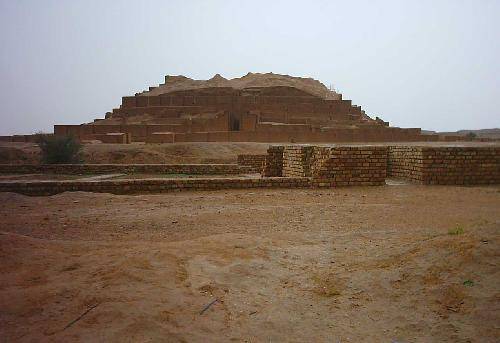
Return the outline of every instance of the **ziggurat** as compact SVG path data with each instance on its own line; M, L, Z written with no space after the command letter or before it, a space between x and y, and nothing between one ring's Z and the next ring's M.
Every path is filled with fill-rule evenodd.
M420 128L404 128L393 127L379 118L372 119L358 106L353 105L351 100L343 100L341 94L329 90L321 83L312 79L273 74L249 74L240 78L228 80L218 75L207 81L197 81L181 76L165 76L165 83L133 96L124 96L120 107L106 114L105 119L97 119L92 123L77 125L54 125L55 135L73 135L82 140L99 140L110 143L146 142L151 143L198 142L376 142L437 140L435 136L422 135Z

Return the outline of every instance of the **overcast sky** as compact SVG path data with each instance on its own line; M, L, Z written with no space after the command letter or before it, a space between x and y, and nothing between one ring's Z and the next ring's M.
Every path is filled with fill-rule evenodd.
M30 133L41 130L51 133L53 124L78 124L98 118L120 104L121 98L162 82L165 74L207 79L218 73L227 78L239 77L249 72L270 72L315 78L327 85L331 84L348 99L361 106L372 117L379 116L395 126L442 130L474 129L500 127L500 1L491 0L409 1L256 1L170 1L14 0L0 0L0 134Z

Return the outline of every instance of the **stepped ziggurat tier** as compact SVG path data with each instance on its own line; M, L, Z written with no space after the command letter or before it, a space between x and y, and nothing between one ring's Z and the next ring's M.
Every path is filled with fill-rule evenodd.
M391 126L379 118L372 119L358 106L353 105L351 101L342 99L342 95L330 90L317 80L270 73L266 74L248 74L242 77L228 80L217 74L210 80L193 80L183 76L165 76L165 83L135 95L123 97L121 106L106 114L105 119L97 119L92 123L77 125L54 125L55 135L72 135L82 140L100 140L106 143L125 143L136 142L159 143L190 142L350 142L419 141L437 140L436 136L422 135L419 128L404 129Z

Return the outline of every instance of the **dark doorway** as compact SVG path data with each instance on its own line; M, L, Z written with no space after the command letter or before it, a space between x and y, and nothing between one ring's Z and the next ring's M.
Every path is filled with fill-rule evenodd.
M231 114L230 117L230 130L233 131L240 131L240 120L235 115Z

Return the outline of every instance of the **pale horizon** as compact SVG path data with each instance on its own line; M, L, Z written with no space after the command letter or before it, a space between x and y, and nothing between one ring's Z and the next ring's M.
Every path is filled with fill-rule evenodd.
M250 72L285 74L317 79L328 87L332 85L343 97L362 107L373 119L377 116L397 127L419 127L424 130L447 131L500 128L500 66L500 48L497 42L500 30L496 16L500 11L500 1L423 1L412 3L393 1L355 1L351 2L319 1L232 2L226 1L145 1L140 3L129 1L43 1L23 1L15 2L0 0L0 21L2 49L0 64L0 100L3 105L0 114L0 135L27 134L39 131L52 132L54 124L80 124L104 117L105 113L120 105L122 96L132 95L163 82L165 75L182 75L195 79L208 79L217 73L226 78L240 77Z

